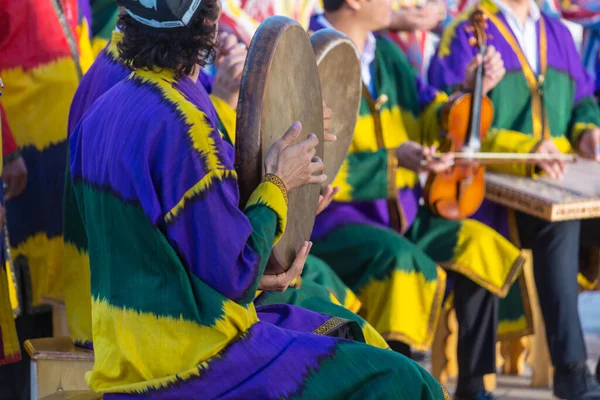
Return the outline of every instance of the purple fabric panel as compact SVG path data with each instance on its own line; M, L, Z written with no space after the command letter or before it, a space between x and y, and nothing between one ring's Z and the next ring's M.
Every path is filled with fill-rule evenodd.
M421 197L422 191L419 185L414 188L407 187L400 190L399 193L399 202L401 206L404 213L405 221L406 225L405 230L408 230L415 220L418 212L419 206L419 201Z
M322 238L330 232L334 230L350 224L369 224L387 228L389 224L389 217L386 199L361 202L334 202L325 209L316 219L312 235L312 239L317 240Z
M253 285L257 277L260 258L247 241L252 232L252 227L246 216L238 207L239 196L236 181L232 179L213 183L211 187L185 206L167 229L169 239L194 274L223 295L231 299L238 299L246 296L248 288ZM225 275L229 279L222 279Z
M332 318L331 317L296 306L284 304L257 307L257 313L260 321L274 325L281 328L301 332L311 333Z
M214 82L214 78L206 73L204 70L201 70L199 76L198 80L198 84L202 86L209 94L212 93L213 86Z
M177 382L169 387L143 394L104 394L104 400L146 399L151 398L157 400L193 399L201 397L208 399L257 399L288 398L300 389L307 376L312 372L318 370L320 360L327 357L333 357L337 341L333 338L286 330L264 322L258 322L243 336L209 361L206 369L202 371L200 376Z
M332 231L347 225L354 224L367 224L387 228L390 226L390 221L388 207L386 199L378 199L380 200L370 201L334 202L317 217L312 235L312 239L317 240L322 238ZM406 229L410 228L416 217L419 206L419 200L421 196L421 190L418 186L414 188L404 188L398 191L399 201L405 216L407 225Z
M130 71L117 61L107 52L105 47L100 53L88 71L83 77L76 92L70 108L68 127L68 135L70 136L79 122L83 117L86 112L96 99L129 75Z
M90 2L89 0L78 0L78 9L80 20L80 25L81 23L81 18L85 18L87 21L89 33L89 36L91 39L92 35L92 12Z

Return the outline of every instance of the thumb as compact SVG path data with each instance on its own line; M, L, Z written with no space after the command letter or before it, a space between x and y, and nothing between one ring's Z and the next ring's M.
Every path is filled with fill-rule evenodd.
M296 140L299 136L302 131L302 126L300 122L296 121L290 127L280 140L284 147L286 147L290 146L295 143Z

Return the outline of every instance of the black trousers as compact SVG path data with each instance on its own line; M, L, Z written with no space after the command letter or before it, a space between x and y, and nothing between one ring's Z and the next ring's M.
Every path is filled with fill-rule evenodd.
M480 385L483 390L483 376L495 372L495 364L498 318L498 299L495 295L463 276L455 273L450 274L454 287L454 306L459 327L458 332L458 341L457 358L459 370L459 386L472 384ZM473 389L464 388L466 392L477 392Z
M532 249L534 273L542 314L544 318L547 339L553 366L562 366L587 359L585 344L578 311L578 297L579 289L577 278L579 267L579 252L581 246L592 246L600 243L600 219L550 223L528 215L517 213L518 230L522 247Z

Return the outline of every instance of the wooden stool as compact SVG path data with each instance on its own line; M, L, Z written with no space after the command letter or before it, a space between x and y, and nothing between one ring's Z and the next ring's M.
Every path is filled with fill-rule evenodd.
M77 348L69 337L60 337L29 340L25 341L25 348L31 359L31 398L37 400L64 390L74 391L81 390L89 390L84 377L86 372L92 370L94 361L93 351Z
M50 298L46 297L42 297L41 301L52 306L53 331L54 337L65 337L70 335L69 332L67 321L66 311L64 302L60 301Z
M102 395L95 393L91 391L61 391L54 394L45 397L41 400L98 400L102 399Z

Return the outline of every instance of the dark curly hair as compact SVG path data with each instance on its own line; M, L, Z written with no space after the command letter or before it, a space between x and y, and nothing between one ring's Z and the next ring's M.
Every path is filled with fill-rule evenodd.
M196 64L203 66L211 62L215 55L217 25L220 12L219 0L203 0L199 8L186 27L179 28L157 29L146 26L138 22L126 13L119 17L118 26L123 33L123 39L118 45L119 55L131 69L173 69L180 75L192 73Z

